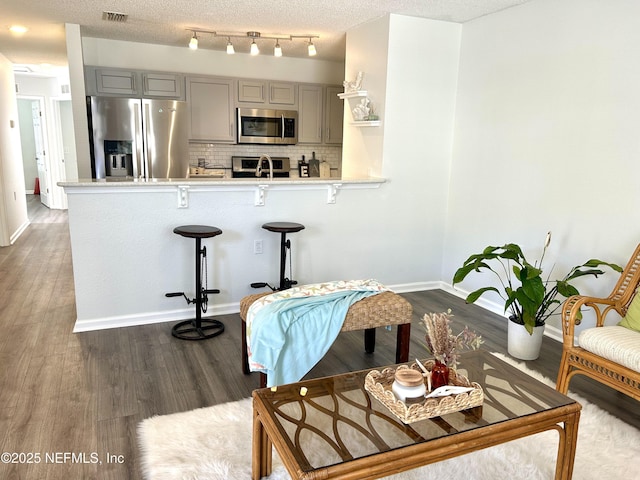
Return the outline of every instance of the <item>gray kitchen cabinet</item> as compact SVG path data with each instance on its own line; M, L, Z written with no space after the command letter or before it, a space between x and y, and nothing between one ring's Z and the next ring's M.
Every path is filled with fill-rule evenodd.
M342 144L343 140L344 103L337 95L345 90L341 86L326 86L324 118L324 128L325 130L323 139L325 144Z
M309 144L325 144L338 145L342 144L343 137L342 132L343 128L343 101L336 95L344 90L341 86L329 86L300 84L299 89L299 116L298 143Z
M238 95L237 99L239 104L257 104L248 106L254 106L258 108L277 108L283 106L294 107L297 103L297 85L283 82L272 82L256 80L248 80L242 79L238 81Z
M136 96L139 92L137 82L137 73L133 71L114 69L96 69L91 71L95 72L96 92L99 94L117 94L131 96Z
M265 93L266 87L266 82L261 81L243 80L238 80L238 102L243 103L265 103L266 99Z
M298 143L305 144L305 143L316 144L322 143L323 120L323 93L324 88L320 85L299 85L299 104L298 127Z
M296 85L294 84L274 82L269 82L269 103L273 105L285 105L292 106L296 105Z
M235 88L236 82L228 78L202 77L188 77L186 82L187 88L187 100L189 108L189 139L193 141L224 143L235 143L236 139L235 131L234 106Z
M180 99L182 95L183 85L184 80L182 76L177 74L151 73L142 73L143 89L143 96L149 96Z

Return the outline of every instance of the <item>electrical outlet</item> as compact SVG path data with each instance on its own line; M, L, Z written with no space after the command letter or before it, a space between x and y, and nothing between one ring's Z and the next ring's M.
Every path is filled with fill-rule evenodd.
M254 254L262 254L263 252L263 241L261 240L254 240Z

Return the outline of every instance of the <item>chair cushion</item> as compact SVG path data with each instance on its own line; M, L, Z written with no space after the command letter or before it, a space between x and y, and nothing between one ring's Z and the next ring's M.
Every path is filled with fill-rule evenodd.
M583 349L616 363L627 367L637 372L640 372L640 332L636 332L620 326L606 326L587 329L580 333L578 340L579 344Z
M633 299L629 307L625 316L618 324L623 327L628 328L640 332L640 295L636 294Z

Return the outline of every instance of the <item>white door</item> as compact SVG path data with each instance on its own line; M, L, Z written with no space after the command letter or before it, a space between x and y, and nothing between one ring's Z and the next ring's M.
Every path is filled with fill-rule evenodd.
M40 195L41 203L48 207L49 207L49 187L47 166L48 162L46 156L42 119L41 104L40 100L32 100L32 115L34 134L36 159L40 189Z

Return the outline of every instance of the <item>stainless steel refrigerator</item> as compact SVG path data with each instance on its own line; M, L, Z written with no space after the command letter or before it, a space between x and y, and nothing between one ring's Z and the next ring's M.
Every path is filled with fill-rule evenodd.
M173 178L186 178L188 174L189 160L187 122L187 104L183 101L87 96L87 110L88 114L93 177L97 179L112 178L162 179Z

